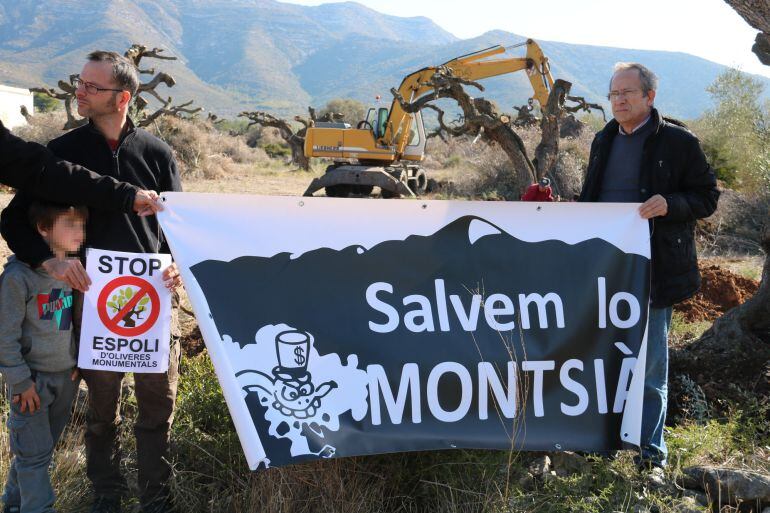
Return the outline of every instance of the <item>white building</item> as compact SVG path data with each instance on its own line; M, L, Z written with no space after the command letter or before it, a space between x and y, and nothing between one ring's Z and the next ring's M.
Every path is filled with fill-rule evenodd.
M26 120L20 113L21 106L25 106L30 114L33 114L33 95L28 89L18 88L0 85L0 119L7 128L13 128L22 125L26 125Z

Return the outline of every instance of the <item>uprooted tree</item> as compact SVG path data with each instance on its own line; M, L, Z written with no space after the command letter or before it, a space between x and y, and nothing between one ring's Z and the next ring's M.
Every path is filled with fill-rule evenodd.
M309 170L309 160L304 153L304 142L307 129L309 125L309 121L298 116L294 119L303 125L301 129L297 130L286 120L262 111L253 111L249 112L243 111L237 117L244 117L249 120L248 127L255 125L267 127L276 128L280 136L287 144L291 151L291 163L305 170Z
M75 101L75 93L76 89L73 83L77 75L70 75L68 81L60 80L57 84L60 91L55 90L54 88L47 88L43 87L37 88L29 88L30 92L43 94L55 99L63 101L64 103L67 120L62 129L69 130L81 126L87 122L86 119L77 117L73 112L73 101Z
M573 114L579 111L589 112L593 110L601 111L603 119L606 121L606 116L603 106L595 103L591 103L587 101L582 97L566 95L566 100L573 102L573 105L563 105L563 110L570 114L563 118L560 124L560 137L576 137L585 125L580 121L575 118ZM514 106L513 109L517 112L516 117L511 120L512 125L516 127L529 127L538 126L541 122L542 118L538 118L535 113L534 99L530 98L527 104L520 106Z
M175 79L166 72L156 72L155 68L141 69L140 64L143 58L165 60L176 60L176 57L163 55L164 50L157 48L148 49L145 45L133 44L124 54L136 67L140 74L149 74L154 76L151 80L145 83L140 83L132 108L132 116L138 127L146 127L159 117L165 115L180 117L184 115L194 115L201 111L200 107L194 108L191 101L178 105L173 105L172 97L164 98L156 91L157 87L163 84L170 88L177 84ZM67 130L79 127L86 123L86 119L77 117L73 111L73 103L76 99L76 88L74 83L78 75L74 74L69 76L68 81L60 80L57 84L59 91L53 88L30 88L30 91L40 93L64 102L67 119L63 129ZM149 102L141 95L147 94L156 98L161 105L152 113L146 112Z
M570 83L563 80L556 80L548 98L547 104L542 107L542 117L540 124L542 135L535 152L535 159L531 160L527 154L523 141L513 129L510 116L498 113L493 103L483 98L472 98L464 88L471 87L484 92L484 87L479 83L455 76L449 67L439 67L426 85L434 90L412 102L407 102L395 88L390 90L405 112L414 113L424 109L436 111L439 125L437 135L444 133L454 137L471 135L480 138L490 144L497 144L507 156L512 164L510 180L513 190L523 191L526 186L544 176L553 175L558 157L560 122L564 114L564 103L571 87ZM462 124L445 124L445 111L431 103L440 99L453 99L462 111Z
M290 121L262 111L244 111L237 116L249 119L248 127L258 125L277 129L279 134L289 147L291 151L291 163L298 166L304 170L309 170L310 162L304 152L304 145L307 129L313 126L318 122L331 122L340 121L344 116L340 113L328 111L318 118L314 107L308 107L308 117L295 116L294 121L302 126L297 131Z

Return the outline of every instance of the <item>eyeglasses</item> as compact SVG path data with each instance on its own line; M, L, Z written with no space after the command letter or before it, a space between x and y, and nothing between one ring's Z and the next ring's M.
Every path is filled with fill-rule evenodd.
M621 98L627 98L634 95L638 92L642 91L639 89L627 89L620 91L612 91L607 95L607 99L611 101L615 101Z
M99 87L94 84L84 81L81 78L77 77L73 81L73 85L77 88L83 87L87 94L95 95L100 92L105 91L122 92L124 89L103 88Z

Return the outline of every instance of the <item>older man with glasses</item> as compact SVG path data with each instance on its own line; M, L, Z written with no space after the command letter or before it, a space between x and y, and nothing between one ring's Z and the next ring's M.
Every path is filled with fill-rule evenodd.
M699 288L701 280L697 264L694 230L696 220L710 215L715 211L719 195L715 176L705 157L698 140L682 123L662 116L654 107L658 80L654 73L639 63L617 63L610 84L609 98L614 118L595 137L591 147L588 167L580 201L599 202L640 202L639 215L650 220L652 261L651 278L651 299L649 311L645 382L641 434L640 468L651 470L653 479L659 483L662 478L661 470L666 464L667 450L663 434L667 403L668 357L667 338L674 304L692 296Z

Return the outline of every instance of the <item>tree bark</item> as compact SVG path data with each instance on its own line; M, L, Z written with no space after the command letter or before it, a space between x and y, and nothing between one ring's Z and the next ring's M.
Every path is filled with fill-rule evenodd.
M559 79L555 81L554 86L549 95L546 106L542 109L541 132L541 140L536 149L537 173L535 181L547 175L553 176L558 160L561 118L564 112L564 102L570 91L571 83Z
M725 0L746 22L754 28L760 31L757 35L752 50L758 57L763 64L770 65L770 3L766 0Z
M741 337L745 337L770 345L770 222L766 222L760 243L765 254L765 258L760 286L756 293L748 300L741 305L737 306L715 321L712 327L703 334L699 342L701 344L715 344L723 346Z

